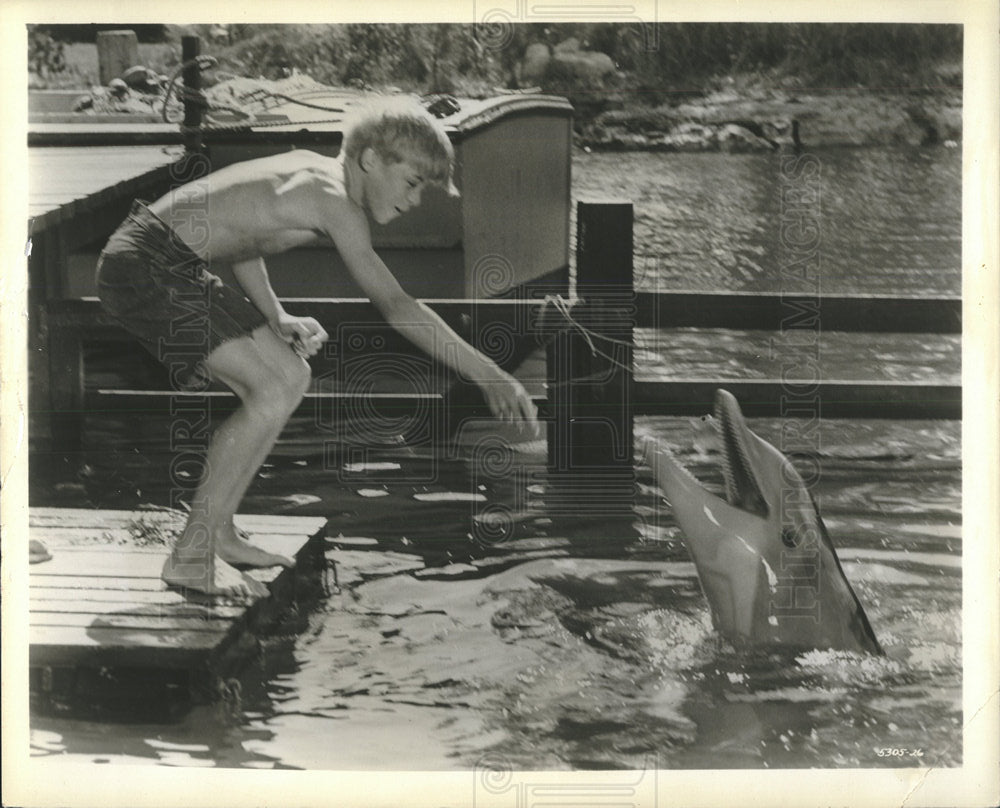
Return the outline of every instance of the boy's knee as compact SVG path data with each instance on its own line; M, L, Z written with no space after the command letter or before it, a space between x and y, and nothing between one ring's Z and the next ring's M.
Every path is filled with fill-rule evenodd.
M276 421L284 419L299 405L311 381L310 368L304 360L296 356L296 361L280 372L264 372L256 379L256 383L247 403Z
M295 398L296 404L300 401L307 391L312 380L311 367L303 358L296 356L295 362L291 364L289 371L289 392L291 396Z
M272 393L274 402L280 402L280 406L284 409L290 411L294 410L302 400L311 383L311 369L308 363L296 354L292 359L282 370L273 381Z

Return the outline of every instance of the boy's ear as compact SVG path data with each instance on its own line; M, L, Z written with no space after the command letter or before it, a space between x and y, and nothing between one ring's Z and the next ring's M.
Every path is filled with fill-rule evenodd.
M359 164L362 170L366 173L373 168L378 157L378 156L374 148L369 146L369 147L364 148L359 157Z

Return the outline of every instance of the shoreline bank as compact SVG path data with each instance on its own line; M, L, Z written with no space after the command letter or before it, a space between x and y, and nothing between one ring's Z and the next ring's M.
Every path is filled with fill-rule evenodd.
M647 107L623 104L577 120L573 139L578 147L591 151L742 152L832 146L957 146L962 136L962 93L960 88L878 91L851 88L835 91L726 90L710 93L678 105Z

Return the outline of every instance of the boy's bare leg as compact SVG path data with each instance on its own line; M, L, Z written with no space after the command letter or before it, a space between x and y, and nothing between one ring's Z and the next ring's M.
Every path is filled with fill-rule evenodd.
M249 336L227 341L208 356L206 364L213 376L230 386L241 399L242 405L215 433L208 449L204 476L195 495L188 521L164 567L163 577L166 582L213 594L266 595L266 586L234 569L233 564L262 567L280 564L291 566L294 562L287 557L265 552L240 538L233 527L233 516L252 480L302 396L309 381L308 365L265 325Z
M279 380L277 389L263 391L265 399L259 408L243 407L217 430L213 443L243 442L250 433L256 438L247 445L248 452L241 462L226 469L232 473L233 481L218 488L218 498L207 502L214 516L219 538L216 548L217 555L231 564L255 566L271 566L277 563L291 566L294 562L286 557L270 554L246 542L237 532L233 523L233 517L247 489L272 448L291 414L300 402L309 378L308 365L266 326L254 332L252 339L268 372ZM268 411L259 431L252 426L243 424L243 416L250 420L264 410ZM210 368L217 378L223 376L210 363ZM255 381L262 371L257 367ZM217 462L228 462L227 455Z

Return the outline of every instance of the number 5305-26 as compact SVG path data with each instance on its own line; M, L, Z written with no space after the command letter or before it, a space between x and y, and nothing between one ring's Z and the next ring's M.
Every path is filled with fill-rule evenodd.
M876 754L880 757L922 757L924 753L921 749L914 749L890 747L875 748Z

